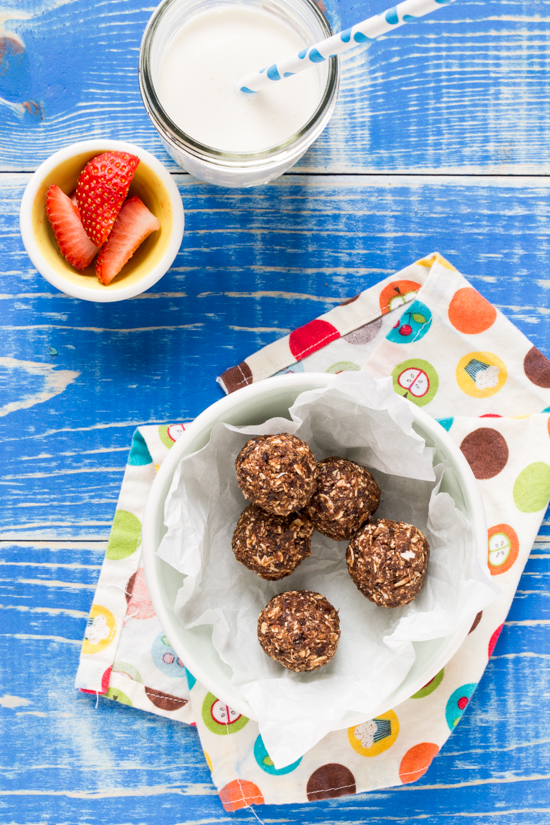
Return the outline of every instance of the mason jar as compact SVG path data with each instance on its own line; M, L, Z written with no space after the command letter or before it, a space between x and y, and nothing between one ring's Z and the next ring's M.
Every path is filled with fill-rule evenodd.
M213 9L222 9L226 6L255 9L276 18L292 29L306 46L312 45L331 36L332 31L327 20L313 0L163 0L154 12L146 28L140 49L139 72L140 89L146 110L166 149L177 164L199 180L223 187L249 187L264 184L282 174L295 164L322 132L331 117L336 101L339 83L339 67L337 58L326 60L308 71L317 71L321 90L318 105L307 122L286 140L260 151L223 151L200 142L184 132L165 111L158 97L159 65L164 52L182 27L198 15ZM289 56L281 53L280 58Z

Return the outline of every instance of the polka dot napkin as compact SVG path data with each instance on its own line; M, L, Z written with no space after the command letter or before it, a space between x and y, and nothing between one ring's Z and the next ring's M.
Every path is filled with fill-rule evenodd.
M182 425L138 428L133 441L102 571L88 622L75 686L83 690L197 726L212 777L227 812L260 803L310 802L411 782L423 775L463 714L492 653L550 498L550 362L449 263L436 253L412 265L265 348L225 372L219 380L226 393L277 373L308 371L336 373L348 370L366 370L377 377L391 376L395 391L432 414L461 448L478 481L488 521L487 563L491 574L497 577L503 595L476 617L466 641L445 668L411 698L381 716L345 730L331 733L297 762L277 770L265 748L256 723L235 712L201 686L178 658L156 619L140 564L141 521L147 493L159 465L183 429Z

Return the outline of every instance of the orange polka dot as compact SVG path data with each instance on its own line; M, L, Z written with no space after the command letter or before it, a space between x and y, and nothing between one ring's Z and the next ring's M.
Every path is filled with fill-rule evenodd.
M435 743L423 742L409 749L404 756L401 761L399 769L399 775L402 783L405 784L415 781L425 774L429 767L433 759L439 751L439 747Z
M264 798L258 786L249 780L242 780L238 779L230 782L222 788L219 793L220 799L224 808L227 812L232 812L249 806L255 804L264 804Z
M390 282L381 292L379 299L382 314L386 314L395 309L399 309L407 303L413 300L421 285L414 281L404 280Z
M496 320L497 312L495 308L473 288L467 287L457 290L450 303L448 313L451 324L460 332L467 334L478 334L490 328Z

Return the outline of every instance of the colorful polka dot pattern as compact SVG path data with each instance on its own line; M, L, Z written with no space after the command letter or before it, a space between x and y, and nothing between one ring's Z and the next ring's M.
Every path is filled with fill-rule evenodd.
M285 767L275 767L256 724L211 694L188 672L153 617L146 618L150 606L140 577L140 539L142 510L130 499L126 484L143 481L143 504L156 470L184 425L139 428L143 441L134 439L102 574L88 623L82 652L79 684L83 689L100 692L120 702L196 725L223 805L228 812L264 803L312 802L420 780L470 705L472 695L497 644L512 598L550 497L550 361L474 289L450 264L436 254L422 259L254 355L225 373L221 380L228 392L278 372L370 370L376 375L391 377L395 391L432 414L460 449L478 481L487 516L486 566L502 590L502 596L471 620L468 637L453 658L402 705L351 727L331 733L301 759ZM141 649L134 660L126 656L129 646ZM97 661L92 679L86 666Z
M177 656L163 634L150 597L141 560L141 534L143 513L148 493L159 466L184 428L182 424L140 427L133 436L122 486L94 602L87 623L77 677L77 686L87 694L100 695L126 705L184 722L193 722L193 716L184 664Z

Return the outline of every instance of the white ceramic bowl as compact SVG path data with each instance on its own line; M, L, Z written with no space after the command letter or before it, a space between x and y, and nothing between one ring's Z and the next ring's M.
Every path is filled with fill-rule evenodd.
M182 584L183 576L155 554L166 530L163 519L165 500L169 491L175 469L183 457L204 447L208 442L212 428L218 421L238 426L262 423L269 418L277 416L289 417L288 410L300 393L328 385L335 376L318 373L280 375L248 386L214 403L186 428L159 469L149 496L144 516L142 536L145 573L152 601L161 624L177 654L203 686L231 707L246 716L254 718L251 708L236 686L231 684L232 669L220 659L212 644L210 626L201 626L187 631L178 620L173 610L177 593ZM487 530L484 511L476 481L464 456L445 431L433 418L411 403L414 428L436 452L434 461L453 469L455 473L445 473L441 489L451 495L457 508L462 511L474 526L475 544L471 551L478 553L481 564L487 564ZM434 677L456 652L468 634L475 616L448 637L414 643L416 659L406 678L374 715L380 715L410 697ZM350 712L338 726L344 728L365 721L364 717Z
M167 271L173 262L182 242L184 227L184 211L178 189L168 171L152 154L137 146L121 141L94 139L73 144L55 153L38 168L29 181L22 200L20 214L20 226L24 246L34 266L47 281L62 292L83 300L102 302L119 301L136 296L153 286ZM81 170L92 157L107 151L127 152L138 156L140 161L129 191L130 196L137 195L160 221L161 227L144 241L130 260L109 285L101 284L95 275L94 262L83 273L71 266L60 253L45 213L45 199L48 188L55 183L68 195L74 191Z

